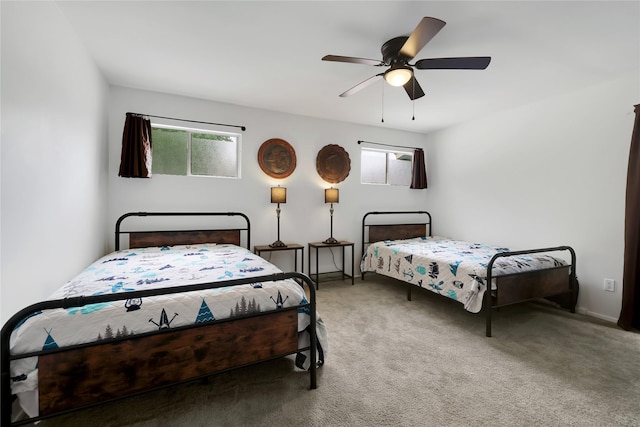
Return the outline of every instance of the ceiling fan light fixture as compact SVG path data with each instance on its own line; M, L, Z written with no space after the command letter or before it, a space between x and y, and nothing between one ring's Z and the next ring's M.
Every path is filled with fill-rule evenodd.
M412 78L413 74L413 70L407 66L402 65L400 66L395 66L385 72L384 75L385 80L392 86L397 87L403 86Z

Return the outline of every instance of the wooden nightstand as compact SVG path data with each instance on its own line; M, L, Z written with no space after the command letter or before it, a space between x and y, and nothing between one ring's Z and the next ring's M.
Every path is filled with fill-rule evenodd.
M342 252L342 269L337 272L342 272L342 279L344 280L345 276L351 278L352 286L354 283L354 243L347 241L338 241L338 243L333 244L329 244L322 242L314 242L308 243L309 251L308 250L309 256L308 265L309 271L309 275L312 280L315 276L316 289L319 289L319 273L318 269L319 259L319 250L325 248L332 248L334 247L341 248ZM346 260L345 257L345 247L351 247L351 276L345 273ZM315 249L315 274L311 270L311 249Z
M254 253L261 257L261 252L291 251L294 251L294 269L298 272L304 273L303 272L304 250L304 246L296 243L287 243L286 246L280 247L274 247L267 245L254 245ZM300 269L298 269L298 251L302 252L301 253L300 260Z

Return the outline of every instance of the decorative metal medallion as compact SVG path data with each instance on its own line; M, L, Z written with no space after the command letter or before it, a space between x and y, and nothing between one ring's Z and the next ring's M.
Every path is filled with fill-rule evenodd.
M294 148L286 141L282 139L274 138L264 142L259 149L258 154L258 162L262 170L271 177L280 179L287 177L292 174L296 166L296 156Z
M350 171L350 159L348 154L340 145L330 144L322 148L318 153L316 161L316 166L318 174L328 183L339 183L346 179Z

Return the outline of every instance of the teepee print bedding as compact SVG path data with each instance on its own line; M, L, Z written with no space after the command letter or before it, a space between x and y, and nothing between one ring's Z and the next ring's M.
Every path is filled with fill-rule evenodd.
M453 240L441 237L422 237L410 239L377 242L368 246L361 263L361 272L374 272L401 280L417 286L422 287L462 303L467 311L476 313L481 310L484 293L486 289L486 276L488 263L496 253L506 252L510 249L481 244ZM523 255L519 256L499 258L494 264L492 273L493 277L501 275L557 266L566 265L565 261L549 255Z
M162 329L172 328L299 305L308 302L304 290L296 281L290 279L273 282L263 282L184 293L179 293L89 305L79 308L49 310L32 315L19 324L10 336L12 352L21 353L103 340ZM98 295L157 288L162 288L262 276L283 272L272 264L244 248L227 244L201 244L131 249L112 253L96 261L80 274L52 294L49 299L58 299L84 295ZM12 391L21 394L37 390L37 357L14 360L11 365ZM298 308L298 329L301 341L308 340L305 329L311 323L308 308ZM327 348L324 324L318 316L317 326L320 351L319 363Z

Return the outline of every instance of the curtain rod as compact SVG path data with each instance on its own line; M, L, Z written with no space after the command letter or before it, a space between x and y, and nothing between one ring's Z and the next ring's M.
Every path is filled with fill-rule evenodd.
M243 131L247 130L245 126L217 123L191 120L176 118L160 116L145 114L128 112L127 114L131 114L145 116L149 117L165 119L174 120L193 123L206 124L222 126L239 128Z
M370 141L358 140L358 144L365 143L369 144L387 146L389 147L402 148L417 150L422 150L422 148L417 147L413 147L397 145L381 143L371 142Z

